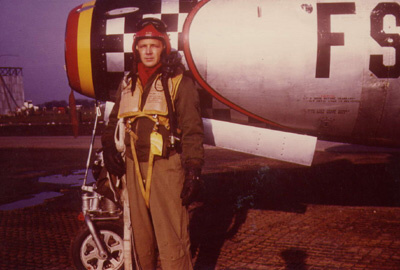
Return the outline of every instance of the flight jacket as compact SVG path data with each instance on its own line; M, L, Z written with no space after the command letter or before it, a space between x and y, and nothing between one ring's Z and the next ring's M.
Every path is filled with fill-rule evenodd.
M201 168L204 162L204 150L203 146L204 134L202 121L201 117L199 95L193 80L187 76L183 76L176 93L175 99L173 100L177 122L177 127L180 131L180 146L178 152L181 153L181 159L184 167ZM139 117L133 124L134 130L137 136L135 146L139 162L147 162L149 157L150 149L150 136L155 122L146 117ZM122 81L118 89L116 97L116 101L109 118L109 122L104 131L101 139L103 147L107 147L114 142L114 135L118 120L118 116L120 108L121 96L124 81ZM147 96L154 81L159 74L156 71L149 79L143 89L142 101L141 106L143 108L145 104ZM130 142L129 133L125 133L126 157L132 158L132 154L130 150ZM163 136L165 141L168 137L170 133L164 126L160 126L159 131ZM141 79L137 78L139 84Z

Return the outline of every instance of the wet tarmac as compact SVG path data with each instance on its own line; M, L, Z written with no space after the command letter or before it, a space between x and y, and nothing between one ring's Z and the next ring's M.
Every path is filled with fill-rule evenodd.
M61 196L64 194L60 192L50 191L41 191L35 194L30 194L30 198L26 199L18 199L10 203L0 205L0 210L13 210L38 205L44 202L45 200ZM56 185L61 185L68 186L68 188L81 187L85 174L85 170L79 170L67 175L63 175L59 174L40 177L37 180L38 183L50 183ZM91 184L95 181L91 173L89 173L87 177L87 184Z
M191 235L195 269L392 269L400 269L400 149L374 148L324 142L318 142L317 150L312 167L305 167L211 147L206 148L206 164L203 172L206 188L199 201L191 206ZM70 243L84 223L77 219L80 209L79 187L63 182L55 189L55 183L38 183L40 177L61 176L53 172L28 175L36 179L30 183L41 186L32 190L31 197L42 192L53 192L61 194L36 205L18 209L0 211L0 269L73 269L69 252ZM7 138L0 140L0 150L20 150L20 156L31 148L48 149L88 149L90 138L31 137L34 143L27 138ZM76 172L81 178L83 166L68 166L68 172ZM16 175L8 181L26 181L18 170L12 170ZM26 199L28 191L18 197L14 202ZM74 163L66 158L66 163ZM33 169L39 165L32 163ZM6 205L5 200L0 207ZM64 172L60 175L69 175Z

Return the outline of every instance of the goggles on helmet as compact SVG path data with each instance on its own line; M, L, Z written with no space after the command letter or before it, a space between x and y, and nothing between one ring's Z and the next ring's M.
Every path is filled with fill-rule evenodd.
M137 31L139 31L146 27L146 26L151 24L152 25L154 26L156 30L162 33L165 33L167 29L167 25L162 21L158 19L154 18L147 18L140 20L136 25Z

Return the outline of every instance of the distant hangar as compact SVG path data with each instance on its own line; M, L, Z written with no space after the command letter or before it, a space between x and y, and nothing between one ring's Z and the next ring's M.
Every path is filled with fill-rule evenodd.
M4 115L11 114L15 112L19 109L24 106L24 92L23 79L22 68L18 67L0 67L0 115Z

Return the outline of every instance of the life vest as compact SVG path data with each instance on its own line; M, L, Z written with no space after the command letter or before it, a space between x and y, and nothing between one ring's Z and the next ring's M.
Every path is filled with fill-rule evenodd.
M168 109L161 80L161 74L158 74L151 86L144 106L141 108L143 92L143 87L139 79L136 82L135 89L132 94L131 87L132 89L132 80L123 80L120 105L118 116L118 118L124 118L151 117L155 115L160 116L168 116ZM175 100L179 85L184 75L180 74L168 80L168 86L173 106Z

